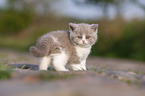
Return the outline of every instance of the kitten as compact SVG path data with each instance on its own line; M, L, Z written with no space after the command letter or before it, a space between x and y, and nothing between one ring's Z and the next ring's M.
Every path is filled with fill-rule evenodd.
M97 40L98 24L91 24L91 25L83 23L78 24L70 23L69 24L69 31L56 31L50 32L40 37L35 48L34 46L30 47L30 51L33 55L37 57L41 57L41 60L39 68L41 70L46 70L52 61L52 65L53 64L56 71L70 71L64 67L67 64L71 64L72 69L75 70L86 70L86 60L90 52L92 45L94 45Z

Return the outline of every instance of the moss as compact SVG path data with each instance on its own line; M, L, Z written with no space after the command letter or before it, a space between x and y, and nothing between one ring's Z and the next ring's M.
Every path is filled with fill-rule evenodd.
M47 80L45 81L49 80L53 80L62 79L66 79L71 77L75 75L74 74L63 72L47 72L43 71L45 72L41 72L39 76L39 78L43 79L41 80Z

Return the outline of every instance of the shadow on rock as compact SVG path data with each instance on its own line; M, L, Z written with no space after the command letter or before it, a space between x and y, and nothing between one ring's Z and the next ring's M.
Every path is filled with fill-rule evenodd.
M35 70L39 70L39 65L31 64L10 64L10 67L13 68L24 69ZM49 67L48 70L54 70L54 68L53 67Z

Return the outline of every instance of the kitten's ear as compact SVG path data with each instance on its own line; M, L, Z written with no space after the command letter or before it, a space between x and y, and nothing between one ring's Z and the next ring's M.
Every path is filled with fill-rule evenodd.
M70 31L74 31L77 26L77 24L71 23L69 23L69 29Z
M98 32L98 28L99 24L91 24L91 29L92 29L97 33Z

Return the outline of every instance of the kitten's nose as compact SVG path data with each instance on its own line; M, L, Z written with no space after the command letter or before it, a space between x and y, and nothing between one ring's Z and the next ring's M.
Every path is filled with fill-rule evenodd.
M83 40L82 41L85 45L85 40Z

